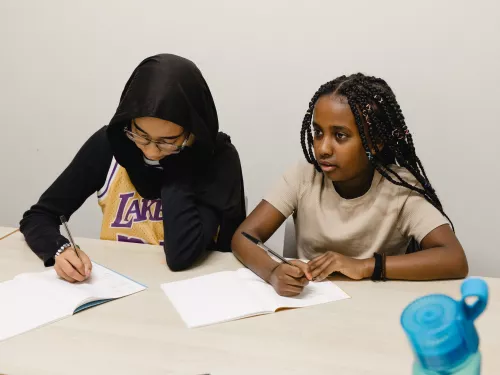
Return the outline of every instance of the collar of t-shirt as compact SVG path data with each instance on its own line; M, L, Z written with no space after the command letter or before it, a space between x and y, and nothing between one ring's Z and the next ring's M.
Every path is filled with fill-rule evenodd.
M158 160L151 160L147 158L144 155L144 161L147 166L154 167L159 169L163 169L160 164Z

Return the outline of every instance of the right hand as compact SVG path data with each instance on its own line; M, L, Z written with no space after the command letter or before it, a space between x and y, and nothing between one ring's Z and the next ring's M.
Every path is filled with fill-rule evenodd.
M291 262L293 266L283 263L276 267L271 274L270 283L279 295L289 297L295 296L300 294L311 278L308 265L305 263L298 260L292 260Z
M55 264L54 268L58 276L71 283L84 281L90 276L92 268L92 264L89 258L82 250L78 249L78 257L73 247L69 247L58 256L55 259Z

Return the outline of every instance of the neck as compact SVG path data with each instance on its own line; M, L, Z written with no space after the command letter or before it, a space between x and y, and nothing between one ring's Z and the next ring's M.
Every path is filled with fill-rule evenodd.
M352 199L357 198L367 193L371 186L373 179L375 168L370 165L368 169L363 173L350 180L337 182L333 182L335 189L340 196L345 199Z

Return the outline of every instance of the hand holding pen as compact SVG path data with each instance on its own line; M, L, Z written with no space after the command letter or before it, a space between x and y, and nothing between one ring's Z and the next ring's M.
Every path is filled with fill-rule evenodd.
M56 254L54 268L58 276L71 283L84 281L90 276L92 268L92 264L89 258L75 243L68 226L65 217L61 215L61 222L66 230L70 243L61 247Z
M283 263L280 263L274 268L268 281L273 287L279 295L290 297L295 296L301 293L303 289L309 282L312 278L311 274L309 270L308 264L298 260L288 260L265 245L259 240L245 232L242 232L243 236L270 254L279 259Z

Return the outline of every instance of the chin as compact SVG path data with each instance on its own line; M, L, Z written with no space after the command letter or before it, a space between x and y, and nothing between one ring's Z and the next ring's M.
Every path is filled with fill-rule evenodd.
M333 182L340 182L346 180L342 175L341 173L338 173L338 171L333 171L335 172L322 172L325 174L327 178Z

